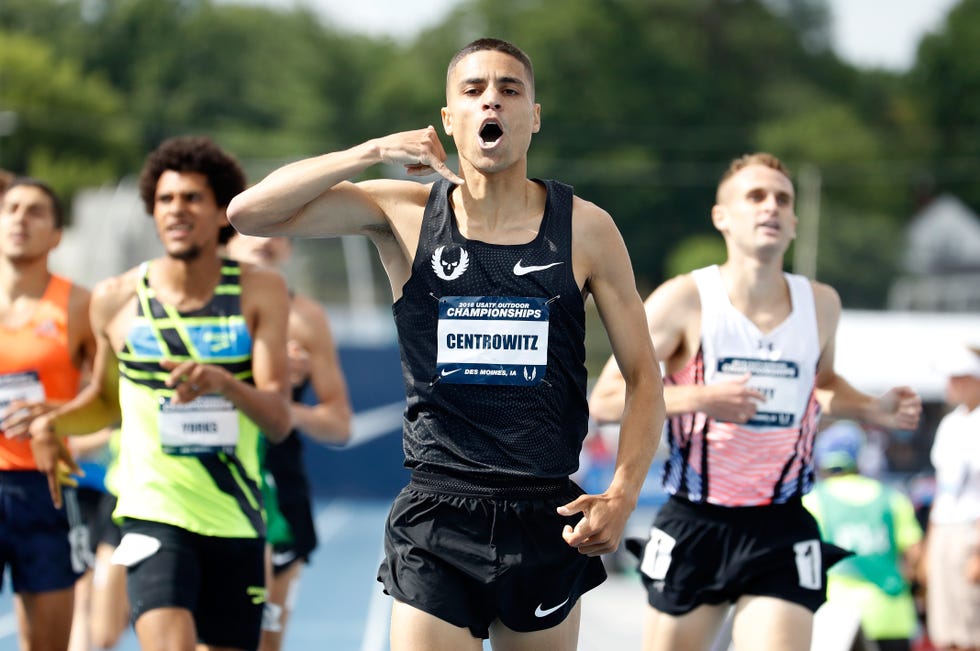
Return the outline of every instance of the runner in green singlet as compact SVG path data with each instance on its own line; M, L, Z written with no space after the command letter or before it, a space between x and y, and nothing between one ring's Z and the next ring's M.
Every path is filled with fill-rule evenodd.
M32 445L41 471L48 473L53 497L58 500L57 460L69 458L60 437L66 432L92 431L122 418L115 518L122 521L123 536L112 562L127 566L127 586L136 632L142 648L193 649L256 649L265 595L264 563L265 523L259 484L258 439L260 433L277 442L291 430L286 349L288 290L280 272L219 257L218 246L230 233L225 213L228 201L245 187L245 177L238 163L206 137L169 139L148 156L140 176L140 192L147 210L153 217L165 254L100 283L93 292L91 316L97 344L93 384L79 398L32 425Z

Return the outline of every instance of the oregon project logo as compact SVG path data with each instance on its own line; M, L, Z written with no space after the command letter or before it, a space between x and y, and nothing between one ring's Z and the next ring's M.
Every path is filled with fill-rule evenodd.
M469 261L469 255L463 248L454 248L459 253L455 260L443 258L446 252L446 246L440 246L434 251L431 262L432 269L439 278L447 281L451 281L461 277L468 267Z

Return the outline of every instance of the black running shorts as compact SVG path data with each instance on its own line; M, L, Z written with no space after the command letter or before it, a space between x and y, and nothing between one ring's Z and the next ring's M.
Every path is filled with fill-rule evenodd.
M555 510L582 494L582 490L569 480L557 481L547 488L494 490L492 496L467 494L471 490L414 472L411 483L396 497L386 525L385 554L378 577L392 597L459 627L467 627L476 638L489 638L489 625L497 619L514 631L527 632L551 628L562 622L583 594L603 582L607 576L600 558L582 555L561 538L564 525L574 525L582 516L562 517Z
M120 547L127 544L126 535L141 534L158 540L161 544L156 552L127 568L127 589L134 622L144 613L157 608L174 607L187 609L193 614L199 642L207 645L245 649L257 649L265 597L264 564L265 539L229 538L204 536L167 524L130 519L125 519L122 526L123 538Z
M770 596L799 604L815 612L826 599L826 570L849 553L837 547L821 542L817 523L798 499L785 504L734 508L693 503L679 498L671 498L658 513L643 551L640 569L650 605L662 612L673 615L682 615L703 604L735 603L742 595Z

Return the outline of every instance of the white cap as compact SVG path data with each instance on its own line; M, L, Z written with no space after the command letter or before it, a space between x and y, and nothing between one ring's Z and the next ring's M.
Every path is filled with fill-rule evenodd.
M947 348L941 352L936 361L936 368L943 374L949 377L956 377L971 376L980 378L980 354L965 346Z

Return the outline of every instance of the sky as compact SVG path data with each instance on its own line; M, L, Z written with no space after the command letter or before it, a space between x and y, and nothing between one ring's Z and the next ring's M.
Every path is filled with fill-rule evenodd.
M833 17L833 32L834 46L839 56L855 65L901 71L911 67L919 39L925 34L938 28L949 11L960 0L829 0ZM281 6L301 5L311 7L338 26L376 36L409 37L425 27L438 23L461 0L243 0L249 2Z

